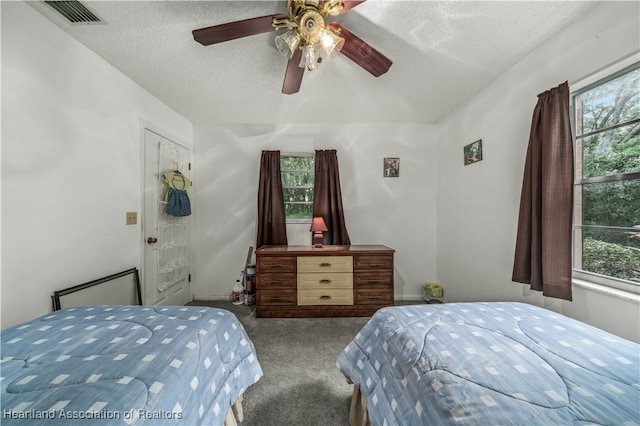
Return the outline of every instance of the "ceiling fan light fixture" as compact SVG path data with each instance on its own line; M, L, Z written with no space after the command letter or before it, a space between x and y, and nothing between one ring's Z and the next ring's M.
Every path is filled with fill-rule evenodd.
M301 59L299 65L300 68L305 68L310 71L315 70L322 59L318 54L319 53L317 47L320 47L317 45L308 44L303 47Z
M299 47L301 38L299 33L296 30L292 29L285 33L276 37L275 42L277 48L280 53L289 59L291 59L296 49Z
M323 57L330 60L334 58L340 51L344 45L345 40L337 35L329 29L325 29L321 32L320 39L320 43L322 47Z

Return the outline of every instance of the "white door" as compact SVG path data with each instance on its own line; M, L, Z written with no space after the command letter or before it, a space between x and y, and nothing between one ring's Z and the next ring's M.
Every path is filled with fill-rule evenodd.
M164 173L179 171L190 180L190 150L152 131L145 129L144 140L144 196L142 228L144 243L144 263L142 269L142 278L144 289L144 305L184 305L191 300L190 277L190 233L190 216L175 217L166 213L167 182L163 178ZM187 190L189 196L192 190Z

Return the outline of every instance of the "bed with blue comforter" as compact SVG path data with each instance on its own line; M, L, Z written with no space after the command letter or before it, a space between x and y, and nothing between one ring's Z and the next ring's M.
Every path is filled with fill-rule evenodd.
M640 345L551 311L523 303L497 302L417 305L385 308L378 311L339 356L337 366L360 391L371 423L379 425L640 425Z
M180 424L185 425L222 425L231 407L248 387L258 381L262 373L253 345L238 319L229 311L206 307L122 306L96 305L64 309L2 331L1 336L1 424L6 425L48 424L71 425L101 424L144 425Z

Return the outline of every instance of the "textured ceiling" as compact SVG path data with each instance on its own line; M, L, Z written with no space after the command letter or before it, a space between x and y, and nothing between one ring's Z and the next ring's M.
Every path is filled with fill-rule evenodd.
M89 1L85 3L107 23L98 25L71 25L43 2L28 2L31 6L193 123L338 122L436 122L595 4L590 1L388 1L369 0L335 19L393 61L391 69L381 77L375 78L341 55L312 72L305 72L300 93L284 96L281 91L287 60L275 50L274 31L205 47L194 41L191 30L247 18L285 12L285 1Z

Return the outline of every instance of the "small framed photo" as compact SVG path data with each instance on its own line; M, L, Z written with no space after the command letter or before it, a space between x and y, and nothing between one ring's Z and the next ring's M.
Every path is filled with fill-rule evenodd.
M467 145L463 147L464 155L464 164L465 166L482 160L482 141L481 139Z
M400 158L385 157L383 163L383 177L399 177Z

